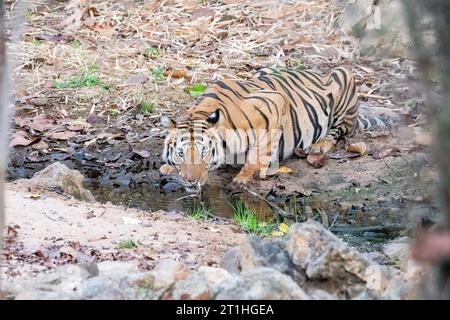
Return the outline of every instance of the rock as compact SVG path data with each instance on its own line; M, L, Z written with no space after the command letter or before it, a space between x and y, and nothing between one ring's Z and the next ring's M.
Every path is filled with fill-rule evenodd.
M381 297L381 299L392 300L397 300L401 299L401 297L404 291L404 282L398 277L394 277L389 283L386 289Z
M159 273L161 272L173 274L175 276L178 274L184 273L189 271L189 270L186 265L185 266L182 262L176 261L172 259L163 259L155 266L154 271Z
M173 289L170 294L167 298L178 300L205 300L210 299L211 293L210 286L206 277L201 272L195 272L191 274L184 280L179 281L174 284Z
M220 263L220 267L226 270L230 273L235 274L239 273L241 270L239 252L238 247L233 247L226 251L222 258L221 259Z
M410 255L410 249L409 244L412 240L408 237L400 237L387 244L383 247L383 251L385 255L389 257L390 259L398 261L401 268L405 266Z
M310 298L290 277L274 269L263 267L257 267L241 273L239 276L235 276L224 281L214 288L214 294L213 298L217 300L305 300Z
M132 274L139 273L138 261L133 262L111 261L104 261L97 264L99 275L102 276L118 279L116 278L124 278Z
M60 188L67 194L69 194L80 200L94 202L95 199L91 192L83 187L84 176L79 171L70 169L65 165L59 162L55 162L44 169L34 174L33 178L26 182L37 186L48 188Z
M175 282L176 278L174 273L170 272L164 272L162 271L158 272L152 271L142 274L137 274L128 278L128 281L121 284L125 287L126 295L131 299L147 299L152 300L161 299L169 290Z
M419 264L415 261L413 259L409 259L406 264L405 269L403 276L403 279L407 282L411 284L417 284L422 282L425 277L426 273L427 275L427 270L424 266Z
M79 300L80 298L77 294L73 293L65 293L56 291L34 290L28 290L26 291L22 291L15 295L14 300Z
M125 296L118 288L116 283L108 277L102 276L98 276L89 279L81 285L80 290L80 295L82 299L97 300L124 300Z
M246 238L246 240L239 245L238 250L240 269L244 271L257 267L262 267L266 266L277 270L283 273L289 273L293 266L285 249L286 245L283 241L277 240L262 240L252 234Z
M211 267L205 266L201 266L198 270L198 272L204 276L209 286L212 288L220 283L229 277L231 277L231 275L227 270L220 268Z
M355 280L354 278L364 279L364 272L369 263L362 255L345 244L332 233L317 222L310 220L304 223L297 223L291 226L288 237L287 250L292 262L299 268L305 270L306 274L310 279Z
M338 300L338 298L334 295L324 290L320 289L311 289L313 290L308 290L308 293L311 297L311 299L316 300Z
M133 299L153 299L170 298L169 290L170 290L176 281L181 281L189 277L189 270L183 263L170 259L162 259L155 267L153 271L142 274L137 274L129 278L129 281L124 283L123 286L128 286L127 293L128 296Z
M370 265L365 272L365 276L366 284L367 288L373 291L378 296L382 295L386 288L388 287L391 276L390 271L387 266L375 265Z
M60 267L48 273L41 273L34 277L21 279L15 282L12 290L15 297L15 299L35 299L39 300L56 299L60 300L71 299L79 299L77 291L87 279L92 278L92 273L85 268L75 265L68 265Z

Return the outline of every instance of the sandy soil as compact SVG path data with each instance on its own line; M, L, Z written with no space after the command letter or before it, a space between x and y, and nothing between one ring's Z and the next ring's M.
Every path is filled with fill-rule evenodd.
M12 183L7 185L6 199L7 203L7 218L6 223L9 228L9 235L6 252L8 260L4 269L8 275L17 275L27 272L51 268L61 263L72 262L76 263L88 260L121 260L140 259L142 269L151 269L154 261L165 258L171 258L182 261L191 267L202 265L217 266L224 252L231 246L236 245L244 236L237 226L230 224L219 224L210 222L196 221L179 213L171 212L148 212L105 204L93 203L84 203L73 199L69 199L51 192L27 187L22 184ZM132 239L138 247L130 249L121 248L120 242Z

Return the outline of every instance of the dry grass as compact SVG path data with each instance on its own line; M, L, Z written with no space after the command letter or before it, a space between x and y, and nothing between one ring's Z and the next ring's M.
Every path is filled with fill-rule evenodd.
M53 110L62 117L93 113L103 115L113 108L116 113L125 113L145 100L155 105L155 117L160 112L177 112L194 101L185 91L188 86L199 83L209 83L217 79L228 78L247 78L258 68L269 66L301 66L322 70L337 65L345 64L355 66L354 70L361 83L365 83L365 94L372 95L382 103L392 104L387 97L376 95L378 89L383 83L405 77L398 60L368 62L360 59L356 41L337 28L336 23L341 10L334 1L291 1L249 1L239 0L205 1L192 0L186 1L171 0L163 1L112 1L74 0L69 2L47 1L32 1L26 16L27 23L20 52L20 62L16 72L18 83L16 97L22 102L30 97L47 97L54 106ZM55 84L77 76L81 71L93 66L97 68L101 82L99 86L88 88L55 88ZM155 79L155 71L163 70L165 76L161 79Z

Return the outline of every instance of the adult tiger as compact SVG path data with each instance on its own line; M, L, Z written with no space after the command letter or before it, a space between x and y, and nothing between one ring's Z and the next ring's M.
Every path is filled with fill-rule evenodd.
M278 166L278 160L291 157L296 146L308 152L328 152L340 137L353 133L357 127L368 128L371 124L384 125L379 122L358 117L357 95L354 77L346 68L338 67L325 76L309 71L293 69L261 69L249 81L235 81L229 80L219 81L206 90L198 104L188 109L176 123L164 114L161 119L162 123L169 131L164 143L163 159L166 163L160 169L161 174L177 174L187 192L198 192L207 179L207 172L225 164L243 164L242 168L233 181L239 183L248 183L258 171L261 178L275 173Z

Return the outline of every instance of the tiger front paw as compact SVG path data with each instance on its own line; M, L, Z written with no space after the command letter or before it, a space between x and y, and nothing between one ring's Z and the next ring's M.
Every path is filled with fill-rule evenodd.
M176 175L177 171L176 168L172 166L167 164L164 164L160 167L159 172L163 175Z
M240 184L245 184L249 183L252 179L254 177L245 175L238 174L237 176L233 178L233 183Z
M324 138L318 142L311 145L309 151L309 153L320 153L325 154L329 152L332 149L336 142L334 141L336 140L328 139Z

